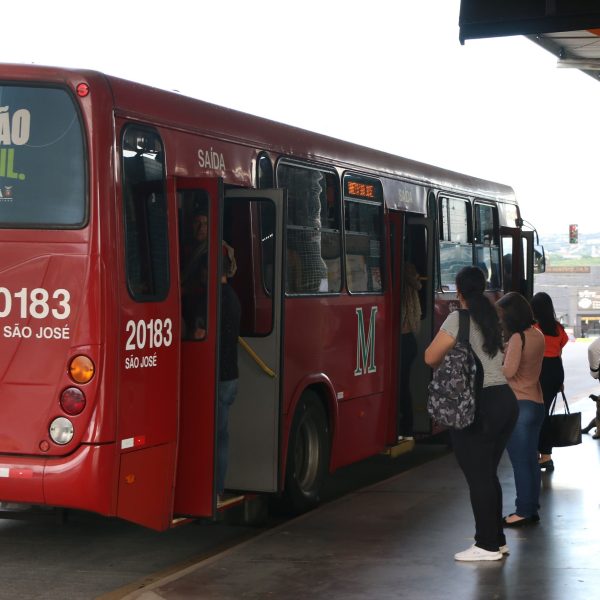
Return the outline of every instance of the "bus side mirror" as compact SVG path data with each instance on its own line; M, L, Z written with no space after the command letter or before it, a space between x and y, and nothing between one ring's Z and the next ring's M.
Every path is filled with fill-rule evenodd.
M545 261L545 255L543 246L534 246L534 262L533 269L535 274L544 273L546 268Z

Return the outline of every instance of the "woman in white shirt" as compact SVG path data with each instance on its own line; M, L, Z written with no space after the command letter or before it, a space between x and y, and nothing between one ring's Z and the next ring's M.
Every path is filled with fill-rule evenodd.
M516 397L510 388L502 371L503 357L503 343L502 332L496 309L485 295L486 281L483 272L477 267L463 267L456 276L457 295L462 309L468 309L470 316L470 331L469 340L473 350L480 360L483 368L483 388L477 400L477 409L474 423L463 430L450 430L453 447L459 465L468 483L472 508L475 520L475 544L466 550L454 555L455 560L462 561L498 560L508 553L503 527L502 510L502 490L497 474L498 464L517 419L518 409ZM454 347L458 335L459 313L455 310L447 318L425 352L425 363L434 368L440 364L448 351Z

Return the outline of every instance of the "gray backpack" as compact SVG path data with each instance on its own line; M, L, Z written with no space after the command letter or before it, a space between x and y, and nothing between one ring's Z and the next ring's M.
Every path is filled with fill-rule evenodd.
M470 320L468 311L461 309L459 313L459 328L455 346L448 351L440 365L434 370L433 377L428 388L427 410L432 419L440 425L455 429L463 429L473 423L475 419L477 397L482 387L483 371L480 360L473 351L469 342Z

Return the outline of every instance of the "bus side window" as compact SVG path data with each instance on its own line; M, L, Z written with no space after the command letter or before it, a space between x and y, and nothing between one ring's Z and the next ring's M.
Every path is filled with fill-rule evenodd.
M345 250L347 287L349 291L355 293L359 292L379 293L383 291L383 217L383 194L380 182L373 179L347 174L344 178L345 238L346 243Z
M472 234L470 203L462 199L441 197L439 208L440 267L441 285L443 289L455 290L455 278L460 268L473 265Z
M486 276L487 289L496 290L501 289L500 272L500 259L499 230L497 210L494 206L475 203L475 233L474 237L475 244L476 260L475 264L480 267Z
M288 193L287 216L287 258L286 291L292 294L307 294L340 292L341 286L341 247L339 195L336 175L315 169L281 163L277 170L278 185L287 188Z
M125 129L123 137L122 152L123 193L127 283L131 296L137 301L157 301L165 298L169 288L169 265L167 213L164 162L161 140L156 133L148 130L130 126Z

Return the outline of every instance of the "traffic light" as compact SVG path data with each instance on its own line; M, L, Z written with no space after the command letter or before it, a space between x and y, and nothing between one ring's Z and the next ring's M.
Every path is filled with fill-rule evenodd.
M577 244L578 242L578 225L576 224L573 224L569 225L569 243L573 244Z

